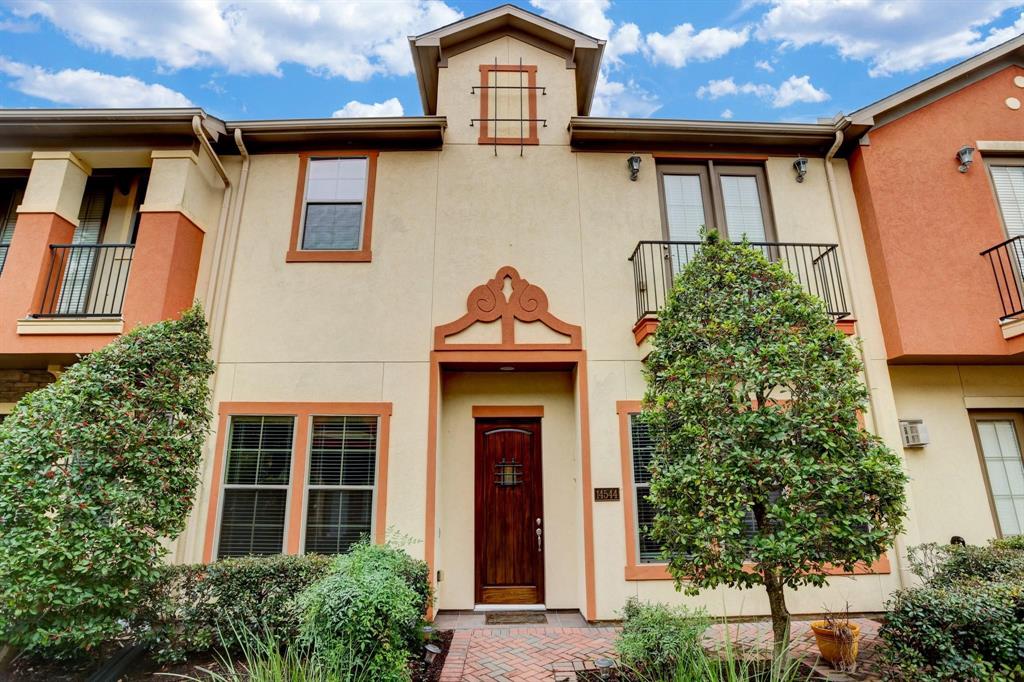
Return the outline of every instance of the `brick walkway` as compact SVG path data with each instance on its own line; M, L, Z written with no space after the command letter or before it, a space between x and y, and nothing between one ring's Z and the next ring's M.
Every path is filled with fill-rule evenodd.
M617 627L479 626L475 618L462 616L464 623L460 625L457 618L447 620L440 627L456 629L441 677L442 682L526 681L563 679L572 680L574 675L556 674L552 670L571 670L573 663L614 656L614 642L618 632ZM824 662L816 667L822 679L873 682L882 678L879 672L878 622L865 619L856 619L862 630L857 673L848 675L836 673ZM728 634L736 649L745 653L764 651L771 647L770 624L765 622L728 625ZM806 621L794 621L792 628L792 651L809 662L817 661L817 650L813 635ZM709 629L706 638L706 647L711 651L721 646L726 626L718 623ZM567 622L568 618L562 617L554 622Z

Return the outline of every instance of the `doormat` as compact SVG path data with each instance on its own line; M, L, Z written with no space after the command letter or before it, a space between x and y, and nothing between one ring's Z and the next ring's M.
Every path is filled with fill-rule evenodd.
M547 624L546 614L542 612L518 611L505 611L501 612L489 612L485 614L485 624L490 625L531 624Z

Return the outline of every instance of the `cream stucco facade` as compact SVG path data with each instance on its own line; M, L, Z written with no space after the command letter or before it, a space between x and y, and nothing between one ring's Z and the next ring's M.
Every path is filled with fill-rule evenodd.
M615 619L629 596L702 605L714 614L761 615L769 611L763 592L722 589L684 597L657 562L637 561L635 513L630 497L628 412L644 397L643 360L650 347L641 297L652 295L629 259L640 242L668 239L658 170L673 165L744 169L759 185L771 243L810 246L829 256L843 301L841 325L859 344L870 401L864 424L904 457L911 481L907 531L870 570L831 576L825 589L802 589L788 598L794 614L849 607L852 611L880 612L892 591L909 582L907 547L956 535L979 543L997 534L969 412L1024 409L1024 370L1016 366L890 365L844 138L850 120L826 124L746 124L598 119L587 116L604 43L508 6L410 40L427 116L396 119L218 122L199 112L123 112L145 130L135 147L118 150L68 141L68 151L0 150L0 170L24 174L28 190L12 250L0 287L0 323L36 304L28 294L7 305L2 296L45 267L47 243L71 238L88 175L98 169L131 168L140 170L124 192L114 192L102 243L137 242L122 316L84 330L82 320L30 319L0 338L0 369L67 364L130 325L177 314L193 297L205 303L214 339L213 432L205 445L202 481L187 531L169 543L174 562L207 562L222 554L228 493L232 425L268 416L293 420L275 485L281 494L265 551L303 552L314 488L310 463L318 447L317 420L375 416L373 489L356 508L374 539L400 534L411 553L428 561L437 591L436 609L472 609L480 603L480 520L489 512L477 502L483 448L478 426L490 420L508 430L539 420L538 553L542 587L534 592L547 608L577 609L590 620ZM334 252L295 259L308 218L304 201L311 162L355 157L367 163L358 259ZM899 418L924 418L933 442L922 449L902 449ZM493 84L537 83L534 90L502 90L485 106ZM482 141L487 117L515 119L490 122L507 144ZM792 161L806 156L807 173L798 183ZM259 517L274 505L252 504L254 538ZM21 229L47 218L46 235ZM631 179L628 158L639 158L639 173Z

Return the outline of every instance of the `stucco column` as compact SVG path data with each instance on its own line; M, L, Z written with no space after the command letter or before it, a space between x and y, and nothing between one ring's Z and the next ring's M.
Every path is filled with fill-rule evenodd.
M144 204L140 209L141 217L126 290L123 312L126 329L142 324L175 317L191 305L195 296L207 230L215 230L222 209L223 185L205 154L197 154L189 150L157 150L152 153L152 166Z
M175 317L190 306L194 297L204 237L203 231L180 212L152 212L141 215L138 232L126 289L123 311L126 329L142 324Z
M91 168L70 152L36 152L32 154L33 163L22 204L17 208L18 218L0 283L0 331L3 335L16 334L16 321L37 312L45 290L51 257L49 245L70 242L78 223L78 216L86 184Z

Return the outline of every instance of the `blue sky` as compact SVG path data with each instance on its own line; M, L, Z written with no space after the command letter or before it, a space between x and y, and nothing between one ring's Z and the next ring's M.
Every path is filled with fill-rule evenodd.
M347 2L278 1L257 3L191 0L167 0L160 3L35 0L0 2L0 107L200 106L219 118L242 119L421 114L420 102L405 37L493 7L495 2L448 0L351 0ZM609 41L593 115L709 119L809 121L858 108L966 58L1024 32L1024 0L833 0L670 1L666 0L523 0L519 5Z

